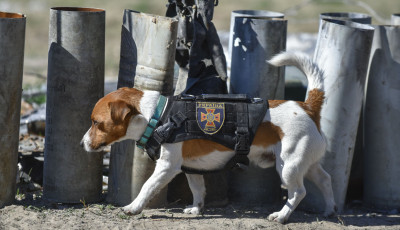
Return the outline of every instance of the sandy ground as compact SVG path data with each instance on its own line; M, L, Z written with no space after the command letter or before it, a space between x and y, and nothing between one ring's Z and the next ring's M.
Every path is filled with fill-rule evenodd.
M315 214L297 210L293 213L288 223L284 225L266 220L268 214L280 208L280 206L253 206L234 204L230 204L222 208L206 208L203 215L195 216L183 213L184 205L172 204L164 208L156 209L146 209L141 214L134 216L129 216L123 213L120 208L105 203L68 205L62 204L53 204L45 203L41 197L41 189L34 192L25 192L18 195L15 203L0 210L0 230L19 229L141 229L264 229L400 229L400 216L398 212L391 213L378 213L364 208L358 204L348 207L345 212L334 217L325 218L320 214Z

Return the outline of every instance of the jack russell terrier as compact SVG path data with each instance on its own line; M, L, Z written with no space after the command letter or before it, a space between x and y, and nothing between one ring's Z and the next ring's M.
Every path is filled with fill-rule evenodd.
M320 127L320 114L324 99L323 73L309 57L300 53L283 52L277 55L268 62L275 66L294 65L306 74L309 82L308 96L305 102L278 100L269 100L269 108L255 134L248 156L251 163L262 168L272 167L275 165L283 184L288 189L288 200L282 209L269 215L268 220L284 223L305 196L306 192L303 181L305 177L312 181L322 192L326 205L324 216L335 215L336 209L332 188L330 175L321 167L320 160L325 155L326 141ZM133 88L120 88L99 100L95 106L91 115L92 125L83 138L81 144L87 152L102 151L105 146L127 139L140 140L156 108L160 93L155 91L143 91ZM182 166L202 170L211 170L221 168L236 154L233 150L213 141L205 139L193 139L175 143L166 143L162 144L154 172L142 187L140 192L134 201L123 208L124 212L131 214L140 214L150 200L179 173L182 172ZM184 212L190 214L200 214L203 208L206 191L203 176L198 174L186 174L193 197L193 205L186 208Z

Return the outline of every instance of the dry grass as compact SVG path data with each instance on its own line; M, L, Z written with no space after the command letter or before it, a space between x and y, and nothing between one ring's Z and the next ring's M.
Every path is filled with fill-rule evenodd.
M165 15L165 6L168 0L120 0L116 1L102 0L70 0L66 1L62 0L2 0L0 3L0 11L20 12L27 15L27 20L25 54L24 83L32 85L29 81L29 73L34 73L46 76L47 72L48 31L49 19L49 8L57 6L79 6L101 8L106 9L106 64L105 68L107 77L114 77L118 74L120 43L120 36L122 20L122 13L124 9L131 9L143 12L162 15ZM364 8L351 4L344 4L344 2L357 2L353 0L309 0L310 3L305 5L301 8L294 12L288 10L308 0L251 0L247 1L239 0L219 0L219 6L215 7L214 22L218 30L229 30L230 16L231 11L241 9L252 9L276 11L286 13L286 17L289 21L288 28L289 33L294 33L305 32L316 33L318 26L318 17L321 12L332 12L339 11L368 13ZM364 2L368 4L382 17L389 19L391 14L400 12L400 3L396 0L365 0Z

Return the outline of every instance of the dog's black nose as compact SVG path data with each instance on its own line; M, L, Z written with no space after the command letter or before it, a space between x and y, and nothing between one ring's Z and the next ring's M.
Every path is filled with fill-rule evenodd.
M82 139L80 142L80 146L83 148L84 147L84 143Z

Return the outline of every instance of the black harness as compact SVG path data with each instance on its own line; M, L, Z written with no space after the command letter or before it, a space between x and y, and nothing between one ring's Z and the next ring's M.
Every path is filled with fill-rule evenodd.
M162 143L174 143L192 139L208 139L223 145L235 151L234 157L227 163L225 167L217 170L207 171L190 168L182 166L182 170L186 173L190 173L203 174L222 170L228 168L230 169L249 165L248 153L258 127L262 121L268 108L268 102L258 98L250 98L243 94L207 94L199 96L181 95L168 97L167 101L164 106L157 106L156 112L148 126L143 137L137 143L138 146L146 149L147 153L151 159L155 160L159 158L159 150ZM166 99L160 99L159 104L163 102Z

